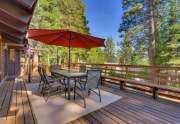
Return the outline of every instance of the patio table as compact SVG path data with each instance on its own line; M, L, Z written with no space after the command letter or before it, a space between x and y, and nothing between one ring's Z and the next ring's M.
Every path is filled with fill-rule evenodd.
M70 72L69 72L66 70L53 69L52 71L51 69L51 73L54 73L59 75L62 76L67 79L67 83L68 93L68 98L70 101L70 80L72 79L86 77L87 75L87 73L79 72L72 72L74 71Z

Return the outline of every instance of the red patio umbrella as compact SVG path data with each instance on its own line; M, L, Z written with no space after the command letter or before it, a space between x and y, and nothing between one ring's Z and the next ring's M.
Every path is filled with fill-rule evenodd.
M48 29L29 29L27 34L27 38L28 38L42 42L46 44L51 45L61 46L68 47L69 49L69 55L68 70L70 70L70 49L71 47L76 48L89 48L100 47L104 46L104 43L105 39L100 38L88 35L83 34L68 30L64 29L54 30L53 28L52 30Z

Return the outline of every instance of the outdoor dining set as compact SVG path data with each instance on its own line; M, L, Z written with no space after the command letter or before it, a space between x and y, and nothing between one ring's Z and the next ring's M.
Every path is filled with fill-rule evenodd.
M71 99L71 94L73 91L73 97L75 101L77 95L80 98L82 98L84 103L84 108L86 108L86 97L90 96L92 91L94 93L99 97L99 102L101 102L101 95L99 86L101 82L101 71L102 70L93 68L89 70L85 70L81 68L80 68L78 72L73 71L65 70L60 69L58 65L54 65L50 66L50 75L47 75L46 72L45 68L42 66L38 66L38 70L40 77L40 81L38 89L45 99L47 101L49 96L50 96L55 93L55 94L64 93L66 98L69 100Z
M79 33L65 29L49 30L51 29L29 29L27 35L27 37L33 40L39 41L43 43L48 45L52 45L64 47L68 47L68 71L59 69L59 67L57 66L51 66L50 69L51 76L47 76L46 73L45 69L41 66L38 67L38 71L41 78L39 89L41 89L41 93L42 93L44 97L46 93L46 100L50 94L52 90L56 89L56 91L64 91L65 93L65 97L67 96L68 100L70 100L71 95L71 91L74 91L74 101L77 95L84 99L84 107L86 107L86 102L85 98L91 94L91 92L92 92L96 93L99 97L99 101L101 102L101 97L100 93L99 84L101 77L101 71L97 69L93 69L85 71L80 70L79 72L74 72L70 71L70 63L71 57L70 52L71 54L71 48L81 48L88 49L98 47L105 47L105 42L104 44L105 39L100 38L84 34Z

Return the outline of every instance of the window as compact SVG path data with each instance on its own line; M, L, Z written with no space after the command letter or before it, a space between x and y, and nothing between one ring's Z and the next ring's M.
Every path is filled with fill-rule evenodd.
M0 32L0 81L1 83L2 73L2 37Z
M14 49L10 49L10 62L14 63L15 61L15 50Z

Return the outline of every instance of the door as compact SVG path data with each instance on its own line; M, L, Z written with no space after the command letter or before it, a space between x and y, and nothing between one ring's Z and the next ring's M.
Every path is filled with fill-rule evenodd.
M11 48L9 49L8 50L8 67L7 65L8 69L8 75L11 76L15 75L15 49Z
M3 74L2 67L2 38L0 33L0 82L2 79L2 72Z

